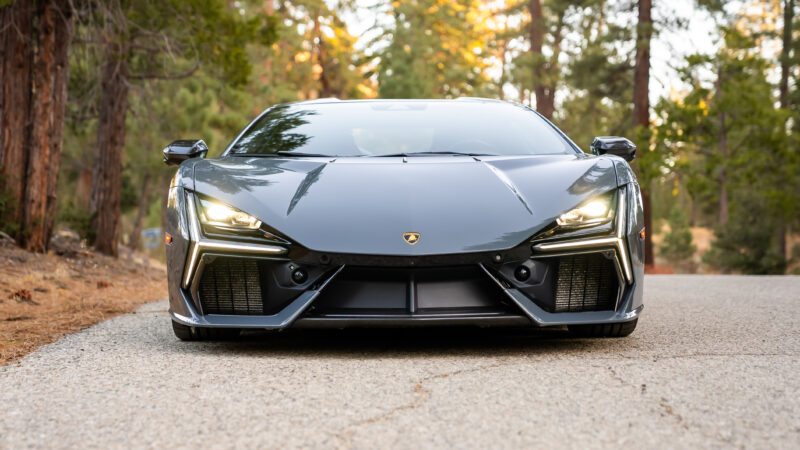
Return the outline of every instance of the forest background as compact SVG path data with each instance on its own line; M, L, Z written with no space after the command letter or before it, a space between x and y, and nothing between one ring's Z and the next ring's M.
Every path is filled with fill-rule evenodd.
M551 120L586 151L594 135L629 136L640 148L634 164L646 198L650 271L769 274L800 273L800 89L800 27L795 0L743 1L699 0L507 0L503 1L387 0L0 0L0 229L29 251L46 252L57 229L71 228L99 252L115 256L122 246L141 249L143 230L160 227L168 183L175 170L162 164L160 150L176 138L204 138L214 157L254 117L272 104L318 98L453 98L463 96L498 98L531 106ZM147 248L155 256L163 254L163 247Z

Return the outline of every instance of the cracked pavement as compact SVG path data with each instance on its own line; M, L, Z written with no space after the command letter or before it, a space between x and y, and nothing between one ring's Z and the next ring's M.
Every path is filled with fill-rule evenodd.
M302 447L373 448L463 447L467 448L541 446L562 448L653 447L705 447L800 448L800 277L684 276L646 276L645 309L636 331L625 339L575 339L559 331L540 332L488 329L443 329L298 331L250 334L235 343L183 343L173 337L164 301L145 306L138 313L117 317L51 344L13 364L0 368L0 448L52 447Z

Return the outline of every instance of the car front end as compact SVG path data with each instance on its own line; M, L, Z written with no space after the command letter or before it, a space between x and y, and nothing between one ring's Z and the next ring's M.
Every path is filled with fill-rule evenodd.
M439 156L428 158L323 158L249 158L187 161L181 165L170 187L166 223L170 311L173 322L188 338L202 335L204 330L218 330L453 325L544 327L563 326L597 335L627 335L633 328L642 309L644 228L640 191L628 164L614 156L593 157L577 154L560 156ZM458 183L458 196L448 190Z

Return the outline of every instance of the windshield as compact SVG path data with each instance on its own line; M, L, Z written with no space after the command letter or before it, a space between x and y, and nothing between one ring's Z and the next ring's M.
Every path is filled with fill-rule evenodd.
M365 101L355 102L286 105L272 108L256 120L230 149L229 154L265 155L332 156L387 156L425 154L522 155L575 153L574 149L554 128L533 112L511 104L486 102L429 101Z

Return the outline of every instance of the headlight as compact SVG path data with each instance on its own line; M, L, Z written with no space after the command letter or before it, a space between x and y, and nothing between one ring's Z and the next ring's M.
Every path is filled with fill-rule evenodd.
M257 230L261 225L261 221L253 216L246 213L231 206L209 199L200 198L200 212L199 217L202 224L226 230L237 230L246 231Z
M595 198L594 198L575 208L559 216L556 220L557 225L561 228L566 229L574 229L599 225L609 222L614 218L614 209L613 205L614 191Z

